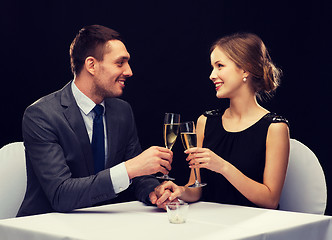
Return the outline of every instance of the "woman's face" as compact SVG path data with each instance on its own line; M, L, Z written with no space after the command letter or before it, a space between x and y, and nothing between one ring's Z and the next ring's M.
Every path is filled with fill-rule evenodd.
M246 72L238 67L230 58L228 58L221 48L217 47L212 51L210 58L211 64L213 69L211 73L210 78L213 82L215 86L216 92L216 96L219 98L232 98L240 94L245 85L248 83L242 79L247 76Z

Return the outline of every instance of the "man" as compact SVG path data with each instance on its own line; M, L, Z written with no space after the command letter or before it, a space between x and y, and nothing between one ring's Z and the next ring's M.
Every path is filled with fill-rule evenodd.
M150 203L149 195L160 182L149 174L160 172L166 174L171 168L172 152L165 148L154 146L142 152L137 135L133 114L130 105L126 102L117 98L122 95L127 78L132 76L132 72L128 62L131 57L116 31L97 25L93 25L82 28L73 41L70 48L71 65L74 76L74 80L70 82L62 89L42 98L27 108L23 117L22 128L26 154L27 176L28 180L26 194L17 216L32 215L56 211L67 212L75 209L108 203L132 190L137 199L145 203Z

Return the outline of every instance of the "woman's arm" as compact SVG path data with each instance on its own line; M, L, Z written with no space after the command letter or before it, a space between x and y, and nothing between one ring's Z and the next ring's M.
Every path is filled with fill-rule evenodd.
M195 180L194 169L191 169L190 177L188 183L183 187L182 188L182 193L180 197L179 195L179 198L185 201L190 202L198 201L200 198L202 193L202 189L200 188L188 188L188 186L194 184ZM196 126L197 143L197 147L202 147L203 145L204 136L206 120L207 118L203 115L202 115L198 118ZM198 180L201 181L200 173L200 169L196 169L196 172Z

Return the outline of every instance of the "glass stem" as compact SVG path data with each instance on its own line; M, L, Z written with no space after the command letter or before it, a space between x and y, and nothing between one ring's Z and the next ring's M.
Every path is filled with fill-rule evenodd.
M193 168L195 177L195 183L198 183L197 172L196 173L196 168ZM193 152L193 154L194 154L194 153Z
M195 181L197 182L198 181L197 178L196 168L194 168Z

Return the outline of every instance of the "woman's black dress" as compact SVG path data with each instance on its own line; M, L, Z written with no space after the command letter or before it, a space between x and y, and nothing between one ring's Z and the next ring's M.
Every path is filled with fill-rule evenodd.
M228 132L223 128L222 119L223 111L217 110L214 110L203 113L207 118L205 129L203 145L204 148L208 148L221 157L233 165L249 178L261 183L263 182L263 175L265 164L266 140L268 129L271 123L280 122L284 122L288 124L287 120L273 113L268 113L254 124L245 130L238 132ZM202 200L205 201L248 206L256 206L247 199L231 184L227 180L223 175L207 169L201 168L201 174L202 182L207 183L207 186L203 187Z

